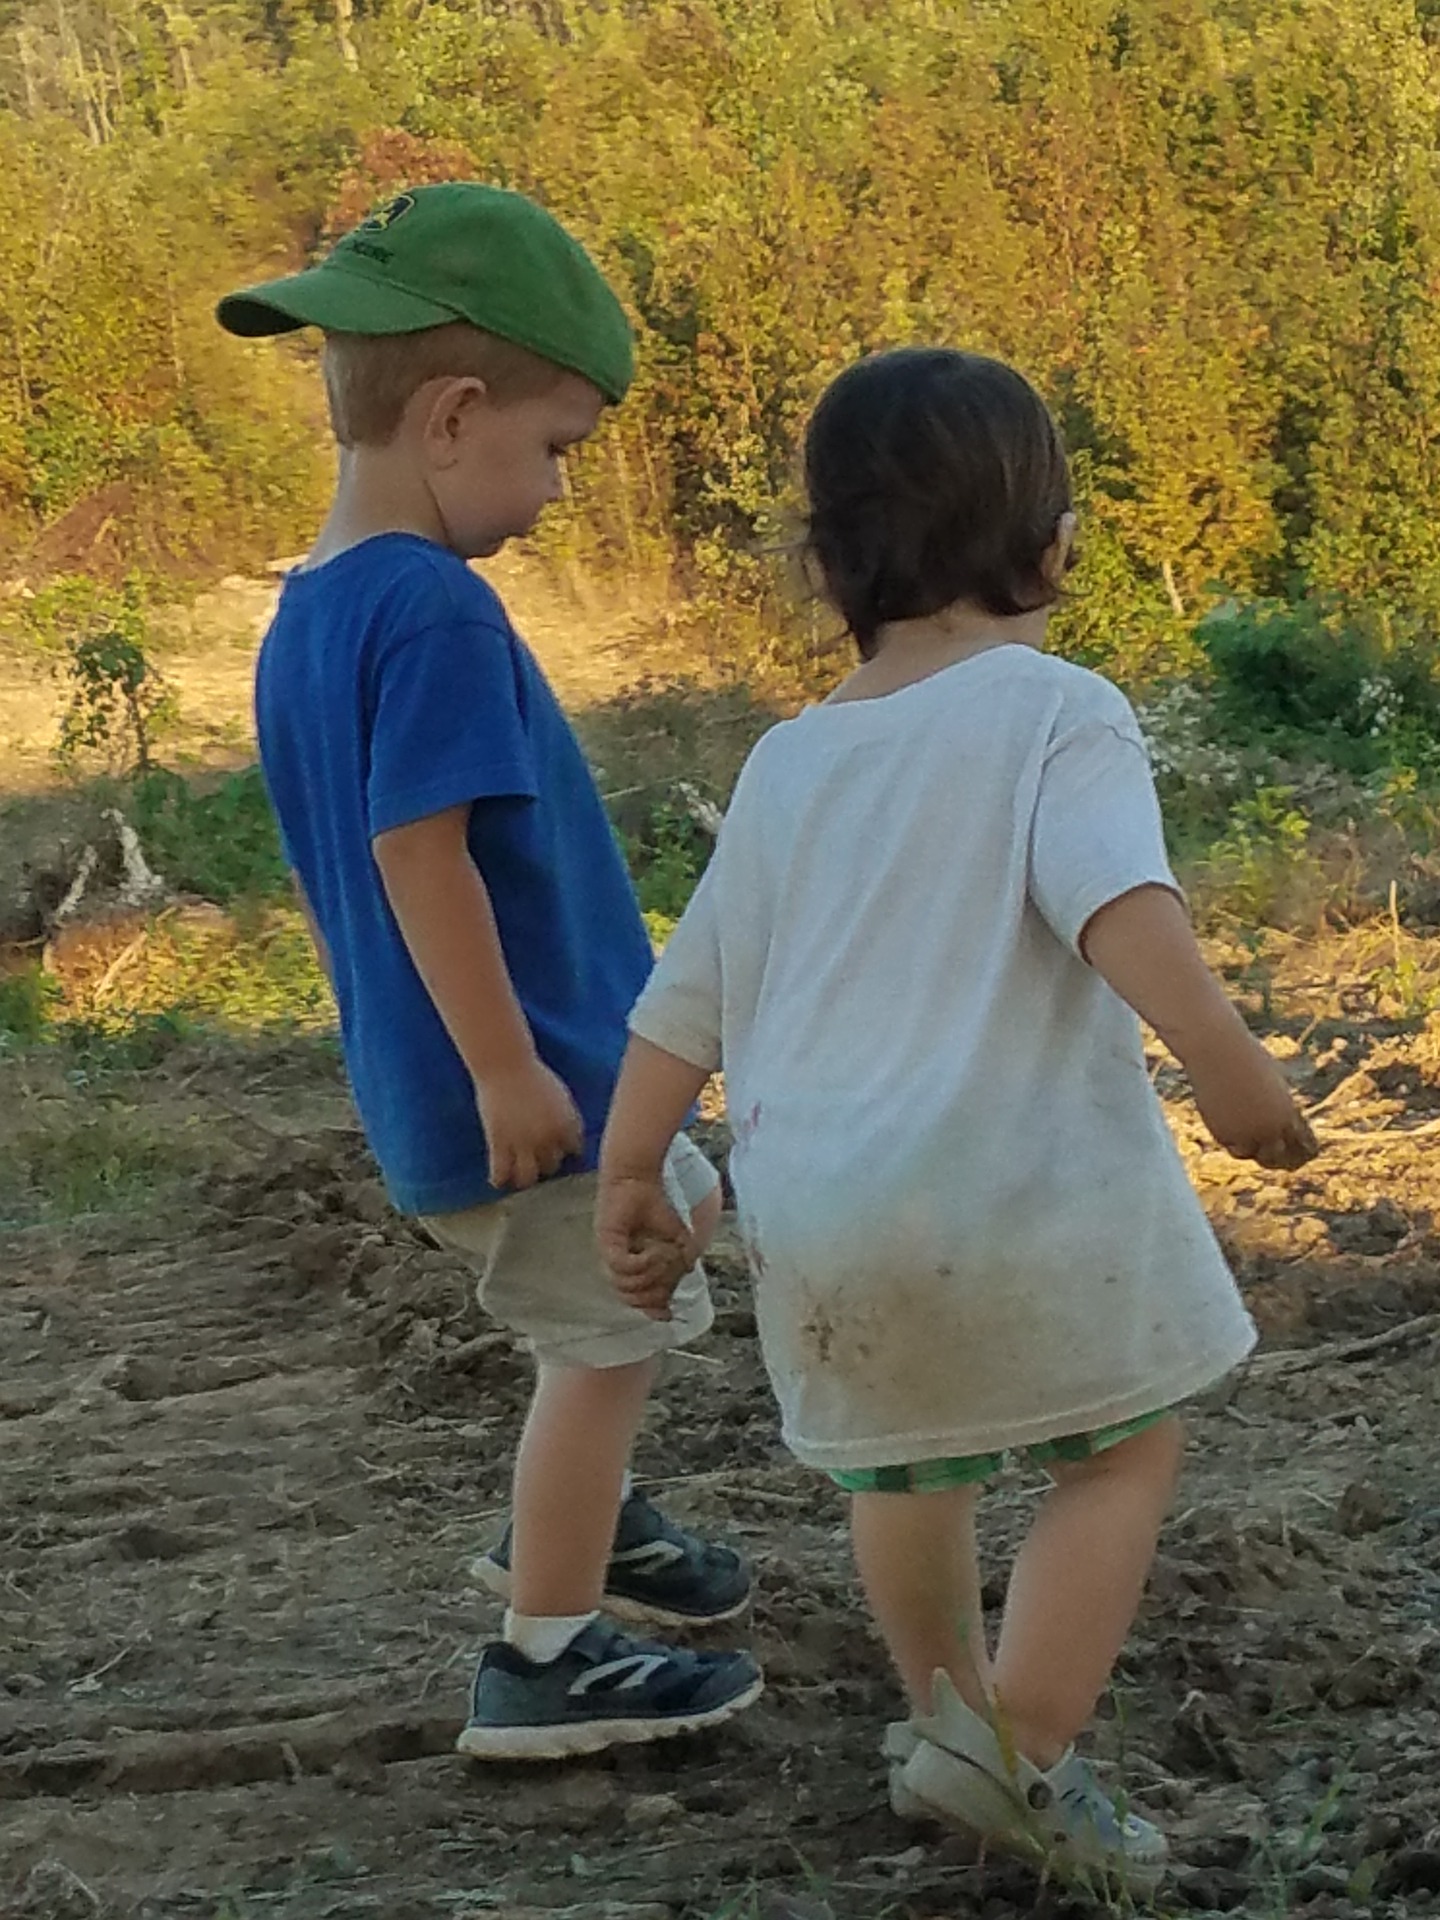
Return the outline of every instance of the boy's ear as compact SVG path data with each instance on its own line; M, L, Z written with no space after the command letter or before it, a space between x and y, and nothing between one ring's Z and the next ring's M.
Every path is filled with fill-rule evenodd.
M1068 509L1057 520L1051 543L1041 558L1041 573L1047 585L1058 591L1073 563L1078 523L1078 518L1074 510Z
M418 410L422 443L431 458L447 465L455 457L465 431L480 409L489 405L490 398L486 382L477 376L448 376L429 382L418 390L412 403Z

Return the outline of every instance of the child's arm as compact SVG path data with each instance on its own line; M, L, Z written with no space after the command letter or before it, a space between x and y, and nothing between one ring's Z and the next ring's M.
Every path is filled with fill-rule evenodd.
M1294 1169L1318 1153L1318 1144L1273 1060L1250 1032L1204 960L1181 902L1168 888L1147 884L1114 900L1090 917L1079 942L1084 957L1150 1026L1186 1069L1202 1118L1219 1145L1236 1156L1273 1168Z
M630 1042L614 1096L601 1149L596 1231L601 1253L623 1300L656 1318L666 1318L674 1288L697 1259L693 1238L665 1196L661 1172L666 1154L708 1078L710 1073L635 1035Z
M496 1187L525 1188L557 1170L563 1160L583 1147L583 1124L567 1087L540 1059L505 964L489 895L467 847L468 803L377 834L371 845L390 904L415 965L474 1083L489 1152L491 1181Z

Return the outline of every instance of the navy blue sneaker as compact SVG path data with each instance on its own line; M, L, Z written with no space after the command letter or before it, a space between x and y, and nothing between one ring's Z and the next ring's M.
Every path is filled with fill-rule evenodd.
M484 1650L474 1681L470 1719L456 1741L459 1753L493 1761L556 1760L705 1730L727 1721L755 1701L764 1689L761 1671L748 1654L690 1651L633 1639L599 1618L586 1626L556 1660L537 1664L506 1643L494 1643Z
M614 1546L606 1573L603 1601L606 1611L626 1621L670 1627L705 1626L732 1620L745 1610L751 1594L751 1572L742 1557L731 1548L705 1543L664 1516L643 1494L633 1491L621 1506ZM469 1564L471 1577L488 1590L509 1600L511 1572L511 1530L508 1525L498 1545Z

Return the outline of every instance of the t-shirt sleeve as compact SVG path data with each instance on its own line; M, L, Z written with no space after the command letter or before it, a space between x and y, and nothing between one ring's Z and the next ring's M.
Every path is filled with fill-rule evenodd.
M464 619L431 625L401 640L377 664L373 683L367 797L369 832L375 835L472 801L493 798L536 798L536 771L520 701L509 635L501 627Z
M721 960L712 862L658 960L649 982L632 1013L629 1026L636 1035L697 1067L712 1071L720 1065L723 993Z
M1101 908L1136 888L1154 884L1181 893L1167 858L1161 814L1146 748L1132 709L1117 689L1106 686L1102 700L1087 703L1090 710L1065 721L1051 744L1042 773L1030 844L1029 891L1035 906L1058 938L1076 953L1086 925Z

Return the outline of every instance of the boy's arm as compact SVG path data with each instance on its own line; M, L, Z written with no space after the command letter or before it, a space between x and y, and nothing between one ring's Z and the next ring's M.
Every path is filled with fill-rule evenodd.
M541 1060L506 967L490 899L467 843L468 803L377 834L371 846L391 906L414 963L472 1079L489 1150L491 1182L498 1187L523 1188L556 1171L566 1157L583 1149L583 1124L567 1087Z
M1297 1168L1318 1153L1318 1144L1273 1060L1249 1031L1203 958L1183 906L1173 892L1158 885L1144 885L1110 902L1091 917L1079 938L1082 955L1150 1026L1186 1069L1202 1118L1219 1145L1235 1155L1279 1170Z
M596 1228L601 1254L619 1292L628 1303L656 1318L666 1318L675 1286L697 1259L692 1237L665 1195L661 1173L667 1152L709 1077L710 1072L633 1035L621 1069L601 1149Z

